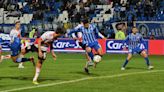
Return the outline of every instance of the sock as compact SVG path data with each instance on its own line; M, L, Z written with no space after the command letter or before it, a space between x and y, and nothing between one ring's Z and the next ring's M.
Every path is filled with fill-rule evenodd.
M36 68L35 77L34 75L33 81L37 81L38 78L40 73L40 68Z
M93 59L94 56L92 52L88 52L88 54L93 61Z
M17 58L16 63L17 61L17 63L30 61L30 58Z
M123 65L123 67L127 67L125 66L127 65L129 61L128 62L127 58Z
M20 62L25 62L30 61L30 58L22 58L22 61Z
M23 65L22 61L20 64L19 62L19 66L23 66Z
M24 55L20 54L19 56L20 58L24 58ZM20 65L18 66L23 66L23 62L22 62L18 64Z
M149 66L150 65L148 57L147 57L145 58L144 58L146 62L147 66Z

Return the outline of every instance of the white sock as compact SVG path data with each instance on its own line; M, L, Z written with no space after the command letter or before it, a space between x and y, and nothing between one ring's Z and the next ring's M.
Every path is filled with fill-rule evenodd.
M20 58L24 58L24 55L20 54L19 56ZM18 64L20 65L18 66L23 66L23 62L22 62Z
M20 54L19 56L20 58L24 58L24 55Z
M34 75L33 81L37 81L38 78L40 73L40 68L36 68L35 77Z
M19 62L19 66L23 66L23 65L22 61L20 64Z

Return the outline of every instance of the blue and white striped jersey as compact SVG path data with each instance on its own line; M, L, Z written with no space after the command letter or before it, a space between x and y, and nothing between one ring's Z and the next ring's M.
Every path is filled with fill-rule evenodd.
M129 34L125 40L125 42L128 46L129 49L134 49L141 46L141 44L144 44L144 40L141 34L139 33L135 33L137 34L130 33L132 34Z
M84 28L86 27L81 27L81 29L80 29L82 34L83 44L88 44L92 43L97 42L97 37L96 36L99 32L96 26L91 24L90 24L88 29Z
M96 42L97 42L98 35L100 38L104 38L104 37L99 31L97 27L93 24L89 24L89 28L88 29L86 28L81 24L80 25L74 28L74 30L73 30L68 34L70 35L76 33L81 33L82 35L81 34L82 38L82 43L85 44L90 44Z

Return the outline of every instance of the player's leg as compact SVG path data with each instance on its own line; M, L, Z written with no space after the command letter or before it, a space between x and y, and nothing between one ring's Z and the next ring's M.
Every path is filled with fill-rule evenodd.
M38 82L38 78L41 71L42 65L44 61L45 60L38 59L38 61L36 65L35 74L33 80L34 85L35 84L40 84Z
M6 59L10 59L11 57L11 55L1 55L0 59L0 63L1 62Z
M85 52L85 54L87 61L85 67L92 66L93 64L93 63L87 52ZM86 49L86 45L81 43L80 41L79 44L82 48L84 51Z
M26 49L29 44L29 42L25 40L21 40L21 50L20 57L23 58L24 58L24 56L26 53ZM21 62L20 64L19 62L18 68L24 68L23 62ZM34 63L34 62L33 61L33 63Z
M93 66L94 63L92 61L88 54L89 53L85 53L85 54L87 61L85 67Z
M34 62L34 57L26 58L19 57L19 55L15 56L11 56L12 61L16 63L26 62L30 62L28 61L33 62Z
M85 53L86 58L89 63L91 60L91 59L88 54L89 53Z
M34 85L35 84L39 84L38 81L38 79L42 66L43 63L46 58L46 52L43 52L43 57L39 57L38 55L38 61L36 67L35 74L33 80Z
M87 47L85 48L86 52L86 53L89 57L91 61L92 62L94 55L93 55L91 47ZM89 73L89 68L88 70L89 66L89 63L91 62L87 62L87 63L84 69L86 73L90 74Z
M23 58L24 58L25 53L25 49L23 49L25 48L21 49L20 57ZM20 64L19 62L18 68L24 68L23 62L21 62Z
M148 69L153 69L154 67L150 65L150 63L147 52L144 50L139 54L142 56L143 56L146 62L146 64L148 67Z
M128 63L132 57L132 53L128 53L128 55L121 69L121 70L125 70L125 68Z
M88 46L89 47L85 47L87 48L85 49L87 53L91 60L93 60L94 55L92 51L92 48Z
M102 57L103 56L103 52L101 47L98 42L96 43L95 43L93 47L97 52L98 55ZM94 62L94 66L96 69L97 62Z

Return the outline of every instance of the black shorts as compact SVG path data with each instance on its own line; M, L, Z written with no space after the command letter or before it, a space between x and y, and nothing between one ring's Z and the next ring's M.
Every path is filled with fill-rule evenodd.
M25 48L26 52L26 53L31 52L38 52L38 49L34 44L29 47L27 47ZM47 59L46 58L46 51L42 51L43 55L43 57L39 57L38 55L38 59L43 60Z

